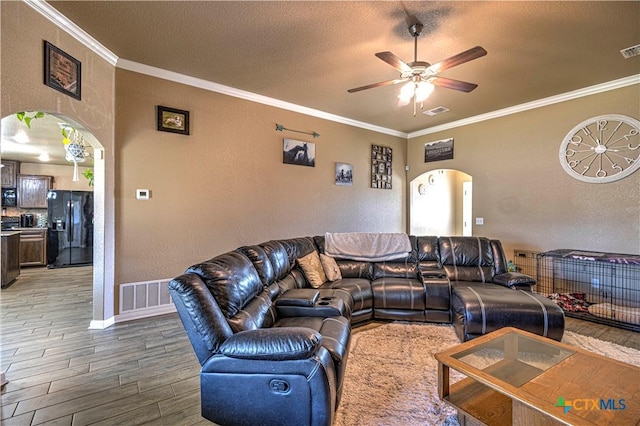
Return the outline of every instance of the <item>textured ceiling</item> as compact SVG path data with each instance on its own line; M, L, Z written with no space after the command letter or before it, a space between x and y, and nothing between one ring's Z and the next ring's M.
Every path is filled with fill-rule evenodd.
M179 73L385 128L408 133L630 76L640 74L640 57L623 59L620 50L640 43L640 2L526 1L357 2L353 1L289 2L211 1L177 2L155 1L48 1L52 6L122 59ZM413 40L407 28L416 19L424 23L424 30L418 41L418 60L434 63L478 45L489 51L486 56L444 71L442 76L479 84L476 90L467 94L438 86L424 105L425 110L442 106L451 110L437 116L413 115L412 106L397 107L398 84L350 94L347 89L399 77L399 72L375 56L376 52L391 51L408 63L413 60Z
M136 2L50 1L51 5L121 58L199 78L352 119L408 133L422 129L640 73L640 57L625 60L620 53L621 49L640 43L640 2L574 2L472 1L434 2L272 1ZM347 89L399 77L397 71L373 55L377 52L391 51L407 62L413 60L413 41L406 24L416 18L426 26L418 42L418 60L434 63L477 45L484 47L489 55L442 72L443 76L476 83L479 87L469 94L438 87L424 105L425 110L440 106L449 108L450 112L432 117L421 114L414 118L411 106L397 107L398 86L390 86L349 94Z

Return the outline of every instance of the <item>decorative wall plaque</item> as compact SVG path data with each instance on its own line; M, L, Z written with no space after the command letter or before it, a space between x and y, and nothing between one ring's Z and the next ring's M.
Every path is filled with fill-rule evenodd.
M382 146L372 145L371 158L371 187L381 189L392 189L392 148Z

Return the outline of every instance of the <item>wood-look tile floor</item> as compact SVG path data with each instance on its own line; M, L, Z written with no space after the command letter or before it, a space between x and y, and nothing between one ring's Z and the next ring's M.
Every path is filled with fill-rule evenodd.
M1 371L6 373L9 383L2 388L0 422L5 426L46 425L211 425L200 416L198 362L176 313L118 324L104 330L88 330L92 311L92 267L62 269L24 268L18 281L0 292ZM640 350L640 334L567 317L566 329Z

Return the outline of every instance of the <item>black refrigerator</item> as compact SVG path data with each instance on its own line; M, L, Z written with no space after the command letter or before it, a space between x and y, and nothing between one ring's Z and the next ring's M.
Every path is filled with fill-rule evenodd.
M93 192L85 191L53 190L48 192L47 201L48 216L47 267L52 268L87 265L91 265L93 261Z

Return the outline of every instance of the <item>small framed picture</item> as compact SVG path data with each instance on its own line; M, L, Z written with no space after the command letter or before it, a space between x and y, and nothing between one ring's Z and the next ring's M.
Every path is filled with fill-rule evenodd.
M81 99L81 63L74 58L50 43L44 40L44 84L67 95L79 100Z
M157 105L157 130L181 134L185 135L189 135L189 111L181 110Z
M346 163L340 163L338 161L335 165L335 185L342 186L353 186L353 165Z

